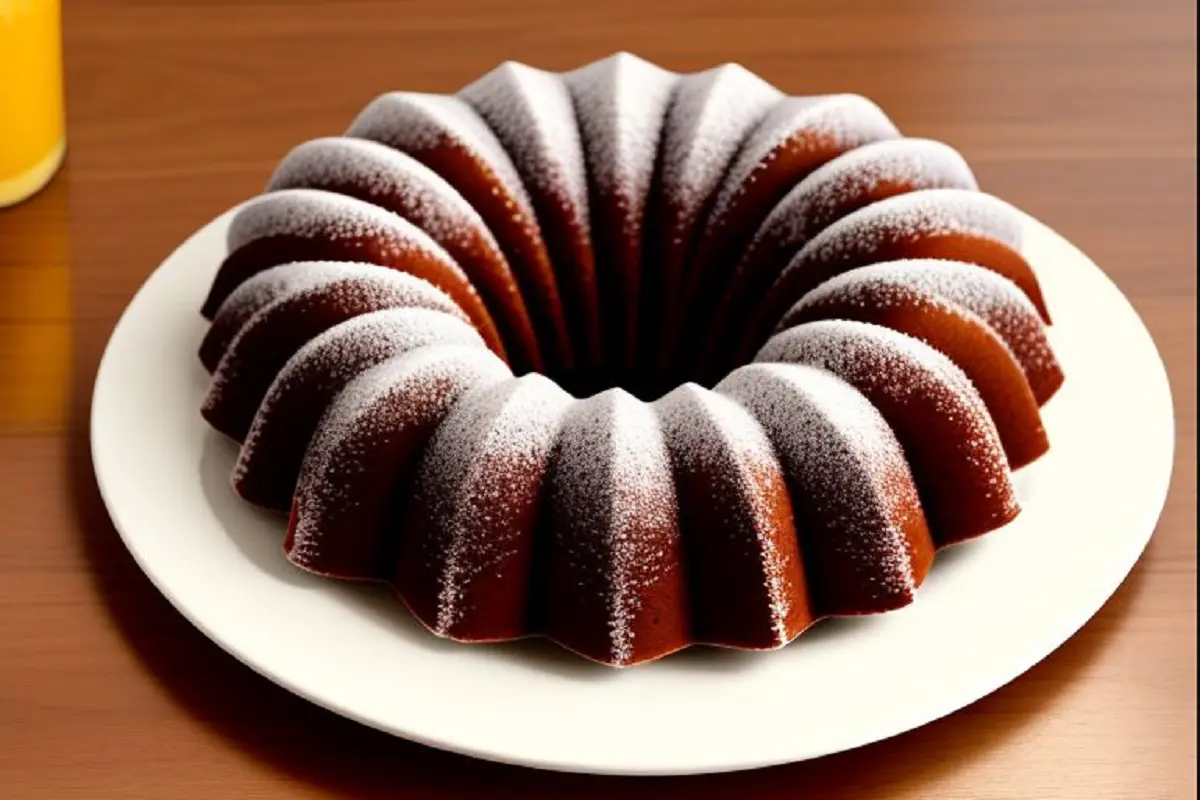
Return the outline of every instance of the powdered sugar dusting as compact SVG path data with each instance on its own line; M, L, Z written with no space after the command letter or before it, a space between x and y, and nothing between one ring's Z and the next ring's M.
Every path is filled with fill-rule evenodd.
M330 398L360 373L378 364L422 347L437 344L485 347L483 340L472 326L444 308L409 307L382 310L358 316L333 327L306 343L287 363L276 377L261 404L241 449L234 473L235 484L257 464L257 450L266 430L272 429L280 418L280 411L293 405L311 403L318 397ZM290 418L285 411L282 419Z
M672 458L677 468L712 476L722 484L716 499L727 508L720 521L733 534L753 543L761 566L771 625L777 644L783 645L790 637L788 619L793 607L797 589L787 575L787 561L778 544L779 537L793 533L780 531L774 522L776 509L770 491L782 484L780 469L765 431L746 410L730 399L692 384L685 384L658 401L655 405Z
M481 238L500 259L498 246L479 214L455 189L435 172L409 155L373 141L346 137L326 137L305 142L289 152L277 167L267 186L268 191L292 188L350 186L362 191L372 203L385 201L390 208L409 220L446 248L455 245L462 247L475 246Z
M1047 338L1045 327L1034 304L1011 280L979 266L955 261L931 259L914 259L880 263L849 271L833 278L806 295L784 319L780 327L788 326L788 320L798 318L808 308L832 301L879 305L911 300L914 295L936 298L976 316L993 329L1011 350L1026 372L1056 368L1056 360Z
M232 221L227 238L228 248L231 252L256 239L274 236L291 236L329 240L350 239L356 240L373 239L379 242L384 252L398 259L409 253L418 252L445 263L446 267L462 274L460 267L428 234L398 215L352 197L316 189L286 189L257 196L246 203Z
M940 188L977 189L977 183L968 165L959 153L945 144L929 140L906 138L885 140L866 144L844 154L820 167L797 184L775 207L763 222L751 243L750 250L798 250L805 242L842 216L857 209L854 204L864 205L882 185L904 186L906 191Z
M456 146L492 172L523 213L532 219L533 213L531 203L515 167L507 152L487 124L466 101L458 96L410 92L390 92L377 97L361 112L348 129L347 135L377 141L420 159L422 153L446 145Z
M1007 461L995 424L978 392L966 374L945 355L918 339L882 326L847 320L824 320L804 324L781 332L768 341L755 358L755 362L783 362L808 365L831 372L856 385L872 385L897 400L918 394L931 400L938 415L956 421L959 428L966 432L960 446L970 463L996 476L1008 475ZM997 481L986 499L993 500L1007 495L1013 504L1009 485Z
M588 224L588 193L583 151L570 93L559 75L509 60L461 90L460 96L474 107L490 126L507 151L530 191L549 197L569 208L585 230Z
M536 373L464 396L445 419L431 441L420 465L416 492L436 530L433 541L424 543L428 568L437 572L440 586L435 631L450 636L454 628L470 610L472 581L483 573L500 569L506 560L515 555L518 541L532 531L519 529L523 514L535 500L563 417L573 398L551 381ZM530 514L525 524L532 525Z
M214 317L206 338L214 340L213 351L222 355L228 348L229 343L256 313L271 303L289 294L312 289L348 275L342 267L345 262L292 262L262 271L238 285L222 303Z
M645 593L678 567L678 528L675 490L666 447L656 418L650 407L617 388L573 404L566 417L555 456L551 494L557 523L555 532L566 561L588 584L601 587L608 612L612 662L628 665L635 655L635 626ZM590 574L599 567L603 574Z
M482 348L449 345L421 348L396 359L388 360L359 374L338 396L326 413L309 446L295 495L293 537L290 558L302 565L320 557L329 518L361 502L353 477L379 467L367 459L375 444L412 426L443 416L452 402L468 389L503 380L512 374L496 356ZM335 465L343 480L331 480Z
M640 225L653 173L666 110L676 78L674 74L628 53L620 53L566 74L564 80L572 95L580 129L590 179L605 193L617 197L623 216L629 224Z
M845 94L813 97L789 97L777 103L745 141L727 174L718 193L710 219L721 219L735 201L755 179L756 173L767 168L781 150L807 138L830 142L843 151L874 141L899 137L900 133L882 110L871 101L858 95Z
M904 453L891 430L875 408L859 392L826 371L795 364L751 364L734 371L715 388L744 406L762 424L788 476L796 502L821 509L825 518L837 521L840 540L835 547L840 556L855 562L857 572L883 594L911 595L917 587L905 531L911 509L920 507Z
M961 233L988 237L1019 250L1021 242L1021 226L1018 214L1009 204L985 193L958 189L931 189L892 197L867 206L833 223L809 242L785 270L783 275L808 263L833 261L873 253L885 243L906 241L924 237Z
M679 81L667 115L661 148L663 193L670 203L677 208L675 226L680 229L687 229L701 212L705 203L717 187L737 149L747 134L783 96L781 92L756 75L737 64L727 64L709 70L684 76Z
M885 380L881 375L870 382L889 388L889 392L904 393L926 390L934 386L950 388L960 401L962 407L987 416L985 408L967 375L944 355L914 337L881 326L849 320L823 320L807 323L777 334L766 344L755 358L758 363L780 362L809 364L841 375L866 377L864 370L867 364L881 357L885 359L890 373L904 380Z
M230 385L236 383L244 373L244 362L247 355L245 341L268 341L285 326L293 325L297 314L314 309L329 308L369 308L375 310L386 308L419 307L435 308L448 313L461 314L457 306L442 292L424 280L401 272L372 265L343 262L307 262L291 265L293 269L315 273L325 273L327 278L278 298L255 313L231 341L215 371L205 403L206 408L217 403Z

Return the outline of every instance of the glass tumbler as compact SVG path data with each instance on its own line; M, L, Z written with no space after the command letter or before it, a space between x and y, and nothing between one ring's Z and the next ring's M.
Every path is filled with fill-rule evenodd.
M53 177L64 157L65 149L64 93L62 71L61 10L60 0L0 0L0 207L17 203L36 193Z

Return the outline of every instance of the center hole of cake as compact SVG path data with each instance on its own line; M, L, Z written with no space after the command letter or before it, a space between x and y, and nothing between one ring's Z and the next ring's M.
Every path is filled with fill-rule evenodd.
M650 365L630 367L605 366L552 371L548 376L577 398L586 398L614 388L622 389L642 401L651 402L659 399L681 385L690 382L711 388L713 381L703 376L704 368L691 368L678 363L682 359L673 359L671 363L661 366ZM727 369L719 373L723 375L731 370Z

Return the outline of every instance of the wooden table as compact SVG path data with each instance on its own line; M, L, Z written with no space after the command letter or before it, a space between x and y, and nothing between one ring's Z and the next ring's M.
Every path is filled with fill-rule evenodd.
M70 150L65 170L41 196L0 216L0 519L0 796L7 798L559 797L660 796L743 797L1170 798L1196 796L1195 7L1184 0L844 3L832 0L732 3L507 1L231 3L70 0L65 11ZM1178 418L1178 457L1170 500L1148 552L1120 591L1082 632L1023 678L962 712L897 739L815 762L736 775L657 782L543 774L467 760L389 739L310 706L241 667L189 626L154 590L123 549L97 496L86 444L88 398L98 357L116 316L145 276L193 229L257 190L285 149L306 138L340 131L369 97L389 88L452 90L508 56L551 68L567 68L620 48L682 71L737 60L793 94L852 89L875 98L908 133L945 139L964 151L985 186L1047 221L1090 253L1113 276L1144 316L1171 370Z

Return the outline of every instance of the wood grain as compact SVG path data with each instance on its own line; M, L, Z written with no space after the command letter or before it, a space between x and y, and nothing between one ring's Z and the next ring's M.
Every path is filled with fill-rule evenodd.
M587 797L734 797L1181 798L1196 794L1196 204L1195 5L1184 0L1035 2L838 2L594 2L245 2L70 0L65 8L70 150L66 168L42 195L0 215L0 576L0 795L6 798ZM893 740L818 761L742 774L663 781L621 780L546 774L467 760L389 739L310 706L242 668L189 626L154 590L121 547L97 495L86 446L87 399L101 348L118 314L146 275L192 230L259 188L284 150L305 138L340 131L371 95L388 88L452 90L506 57L560 69L621 48L679 70L737 60L791 93L855 90L876 99L907 133L945 139L963 151L987 188L1043 218L1091 254L1132 299L1154 334L1172 375L1178 423L1178 457L1170 499L1150 548L1125 585L1085 629L1029 674L960 713Z

